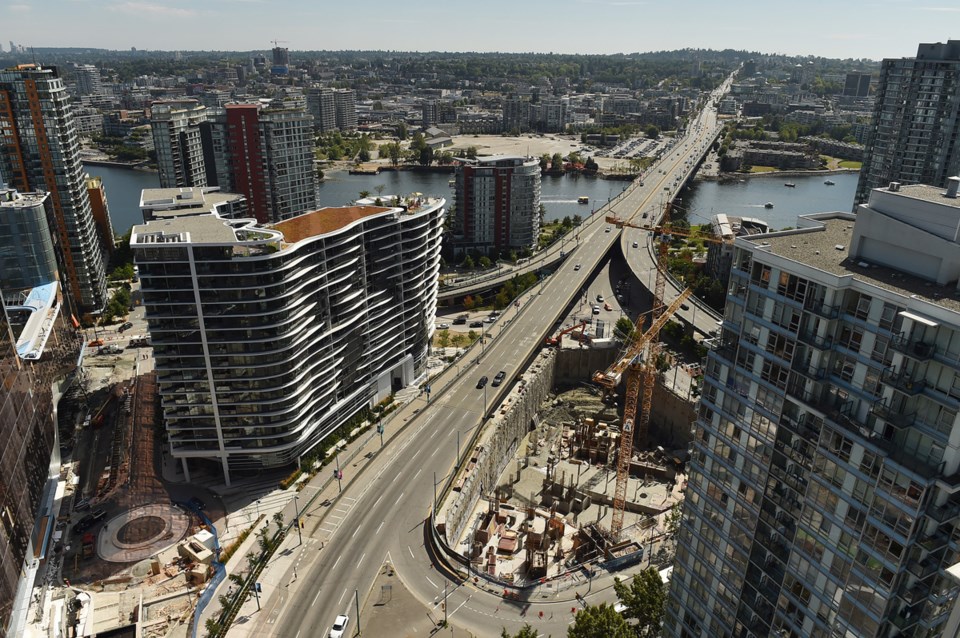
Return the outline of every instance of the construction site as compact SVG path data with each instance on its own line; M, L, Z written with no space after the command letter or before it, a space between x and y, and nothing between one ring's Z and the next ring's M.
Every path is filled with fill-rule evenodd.
M635 324L632 333L612 339L591 339L590 325L574 315L547 339L538 357L514 383L457 471L448 494L438 506L435 523L439 548L480 586L503 591L504 596L530 597L532 589L578 586L600 569L614 571L640 563L665 564L672 560L672 537L686 485L685 471L701 363L667 348L659 333L691 293L689 288L673 299L665 300L662 274L642 310L628 315ZM616 256L597 279L618 282ZM621 292L624 280L616 284L616 299L628 305ZM666 261L667 242L660 242L660 265Z

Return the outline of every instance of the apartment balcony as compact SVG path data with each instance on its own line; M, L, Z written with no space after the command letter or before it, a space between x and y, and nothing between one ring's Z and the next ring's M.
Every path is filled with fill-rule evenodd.
M900 594L900 597L910 605L912 605L924 601L927 597L930 591L930 583L918 582L904 592Z
M921 580L925 579L938 572L938 562L929 558L926 558L922 561L912 560L907 566L907 571Z
M935 521L941 524L953 521L960 515L960 504L952 504L948 503L948 504L933 508L927 512L927 515Z
M915 627L918 623L920 618L919 614L913 614L907 617L902 612L892 619L891 623L902 632L905 632Z
M832 337L820 337L813 331L807 331L805 330L798 333L798 340L802 343L823 351L829 350L832 348L834 341Z
M825 379L829 373L826 367L821 367L811 366L795 357L791 363L791 370L792 370L812 380L817 381Z
M825 319L830 320L837 318L839 315L839 308L834 306L813 302L807 302L803 304L803 309Z
M893 409L881 402L877 402L872 405L870 410L872 414L899 428L904 428L910 426L914 421L916 416L916 412L905 413L902 409Z
M937 350L935 345L917 340L907 338L899 335L890 342L890 347L894 350L921 362L933 358Z
M950 541L950 536L941 529L933 534L924 538L919 542L920 546L929 552L935 552L945 547Z
M909 396L915 396L921 393L927 385L924 379L914 379L911 375L907 374L902 371L898 371L893 368L887 368L881 375L881 381L895 388L901 392Z

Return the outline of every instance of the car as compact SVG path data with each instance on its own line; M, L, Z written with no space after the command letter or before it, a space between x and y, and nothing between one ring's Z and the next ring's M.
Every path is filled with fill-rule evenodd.
M91 340L88 344L88 346L92 347L96 347L103 346L104 344L103 340L98 338L97 339Z
M128 322L123 323L117 331L121 333L128 329L132 328L133 326L132 322L126 321Z
M642 216L642 218L647 219L649 214L646 212L644 212Z
M483 319L483 323L492 324L492 323L496 322L497 318L493 316L489 316Z
M506 375L505 371L500 370L495 376L491 385L495 387L499 386L504 380Z
M612 228L613 227L608 226L605 228L605 232L607 233L611 232Z
M478 380L477 385L477 389L483 389L486 385L488 381L488 377L487 376L483 376Z
M683 303L680 307L682 309L680 310L689 311L690 309L690 308L688 304Z
M437 328L441 330L445 330L450 328L450 325L445 323L442 323L437 325Z
M465 325L467 322L467 317L458 317L453 320L453 325Z
M469 324L470 329L471 328L483 328L484 326L483 322L479 321L474 321Z
M74 534L81 534L85 532L93 525L94 521L92 515L88 514L82 518L74 525L72 529Z
M604 298L602 294L597 294L596 299L596 300L598 303L602 303L604 302Z
M576 265L575 263L574 269L575 271L579 271L581 268L581 264L577 263Z
M596 305L595 304L592 308L592 314L595 315L599 315L600 313L600 307Z
M637 241L635 241L632 243L632 247L634 248L638 248L639 244Z
M612 309L612 307L609 303L605 303L604 306L604 310L609 311L613 310Z
M329 638L343 638L346 634L346 629L349 623L349 616L345 615L338 615L335 620L329 632Z

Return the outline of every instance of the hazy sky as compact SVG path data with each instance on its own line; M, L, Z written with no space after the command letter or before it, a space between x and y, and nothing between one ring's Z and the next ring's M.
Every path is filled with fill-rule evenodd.
M918 42L946 41L951 35L960 38L960 4L955 0L809 0L789 3L775 0L363 0L0 0L0 42L6 51L10 40L26 46L57 46L183 50L260 50L272 47L271 40L284 40L291 50L344 49L610 53L676 49L685 47L757 50L761 52L877 59L915 55Z

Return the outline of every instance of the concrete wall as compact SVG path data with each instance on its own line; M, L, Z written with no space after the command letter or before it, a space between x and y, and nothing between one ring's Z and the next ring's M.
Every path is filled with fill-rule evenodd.
M446 501L442 506L438 522L444 523L448 542L459 537L469 521L474 505L481 496L480 490L482 485L484 494L491 493L505 467L513 460L519 445L534 424L540 406L552 392L555 380L556 351L544 349L534 360L521 378L527 382L521 391L513 387L494 419L480 436L474 449L476 464L464 477L461 492L451 491ZM472 455L465 458L464 467L470 464Z
M587 347L577 349L565 348L556 350L555 379L557 384L561 386L568 385L578 385L582 383L589 383L595 372L606 370L619 354L619 348L595 349Z
M696 419L696 400L687 401L685 397L679 396L662 385L658 383L654 389L651 419L648 440L652 444L661 445L667 450L686 448L691 440L691 425Z

